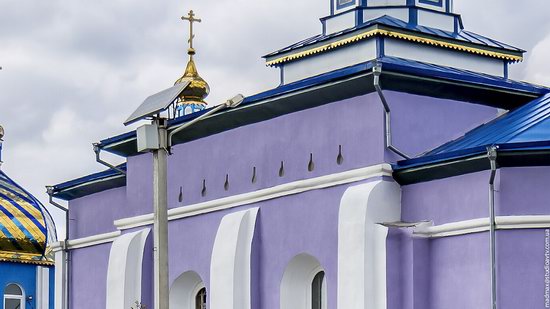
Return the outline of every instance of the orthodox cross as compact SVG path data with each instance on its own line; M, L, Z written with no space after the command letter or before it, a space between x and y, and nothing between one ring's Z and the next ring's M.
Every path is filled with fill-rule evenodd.
M193 23L196 22L200 22L203 20L196 18L195 19L195 15L193 11L194 10L190 10L188 14L188 16L185 16L181 17L182 20L189 21L190 25L190 37L188 41L189 45L190 52L194 52L193 45L194 34L193 31Z

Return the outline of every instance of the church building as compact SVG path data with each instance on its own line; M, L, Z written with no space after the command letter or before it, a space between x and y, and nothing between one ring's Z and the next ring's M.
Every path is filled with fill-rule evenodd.
M151 89L151 94L124 123L141 122L138 129L94 143L97 161L109 169L56 185L50 190L52 199L68 201L69 239L55 245L56 308L159 309L377 309L550 308L550 88L509 79L509 67L523 60L524 50L467 30L451 0L324 0L318 4L330 6L330 15L320 19L319 34L265 55L266 65L280 73L280 85L262 93L206 104L210 88L197 69L193 39L200 40L200 19L191 11L184 19L190 23L189 61L183 76L165 90ZM115 166L102 159L104 151L124 158L124 164Z
M8 176L1 168L2 160L2 149L4 130L0 125L0 292L1 298L0 309L54 309L54 261L52 252L48 245L57 241L55 227L52 218L44 206L32 195Z

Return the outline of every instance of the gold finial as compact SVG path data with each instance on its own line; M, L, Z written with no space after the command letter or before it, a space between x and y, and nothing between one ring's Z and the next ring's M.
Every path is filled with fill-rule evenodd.
M196 67L193 57L196 53L193 45L193 41L195 37L193 24L196 22L201 22L201 19L197 18L193 10L190 10L187 16L180 17L181 19L190 23L189 40L188 39L189 47L188 52L189 60L184 73L182 77L178 79L175 83L176 84L186 81L190 82L186 88L178 98L176 103L179 109L185 111L184 113L194 112L205 108L207 103L203 100L208 96L210 90L208 83L201 78Z
M185 21L189 21L190 25L190 31L188 43L189 43L189 47L188 52L191 56L195 54L195 51L193 47L193 40L195 36L193 30L193 23L196 22L202 22L202 20L195 17L193 10L190 10L187 16L182 16L181 19Z

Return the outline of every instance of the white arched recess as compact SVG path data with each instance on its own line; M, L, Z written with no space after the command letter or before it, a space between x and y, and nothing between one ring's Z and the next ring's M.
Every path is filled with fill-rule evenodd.
M195 305L196 297L197 293L205 286L200 276L196 272L192 271L186 271L175 280L170 289L169 304L169 309L196 309L196 303Z
M401 190L398 184L388 181L376 181L351 187L346 190L340 202L338 234L338 308L387 309L386 279L386 242L388 229L378 223L401 221Z
M289 263L286 268L281 281L280 290L280 309L312 309L312 283L315 277L319 272L324 270L318 260L312 256L304 253L296 256ZM326 275L322 285L322 308L327 309L327 290Z
M130 308L134 305L136 301L141 301L142 265L145 245L150 229L143 229L143 230L119 236L113 243L111 249L109 259L107 278L106 309L113 309Z
M229 214L223 217L219 226L215 240L212 255L210 273L210 304L209 309L251 309L251 289L250 284L251 278L251 248L258 208L253 208L247 210Z

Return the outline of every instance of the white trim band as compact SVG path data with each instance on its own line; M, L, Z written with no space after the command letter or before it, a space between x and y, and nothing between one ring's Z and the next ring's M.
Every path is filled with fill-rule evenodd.
M121 235L121 231L114 231L116 232L105 233L77 239L73 239L68 241L68 249L77 249L113 242L117 237Z
M379 177L386 176L391 177L392 171L390 164L381 164L339 173L303 180L296 181L261 190L190 205L171 209L168 212L168 220L175 220L197 215L231 208L300 193L313 190L336 186L360 181L375 177ZM148 214L130 218L126 218L114 221L114 225L120 230L129 229L153 224L153 214Z
M456 222L440 225L432 226L428 223L420 225L414 230L414 235L434 238L455 236L488 231L490 230L489 218L478 218L480 219L475 219ZM499 230L526 229L537 229L550 228L550 216L546 215L531 215L527 216L500 216L496 217L496 228Z

